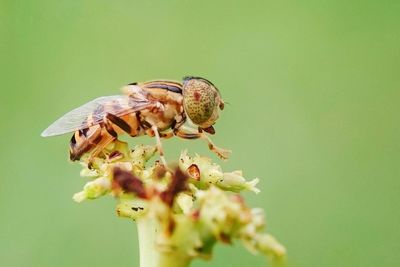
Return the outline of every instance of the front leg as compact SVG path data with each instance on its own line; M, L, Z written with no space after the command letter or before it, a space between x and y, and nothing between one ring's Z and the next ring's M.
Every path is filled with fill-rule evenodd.
M176 128L174 130L174 134L179 137L186 139L203 139L207 141L209 149L222 159L228 159L229 155L231 154L231 150L229 150L217 147L206 134L206 133L200 130L198 132L192 133L194 132L185 131L182 125L182 127Z

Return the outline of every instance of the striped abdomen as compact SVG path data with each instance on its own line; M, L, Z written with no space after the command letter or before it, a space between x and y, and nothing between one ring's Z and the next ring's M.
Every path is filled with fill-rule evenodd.
M121 117L115 116L109 113L104 118L104 122L100 124L92 126L91 127L76 131L73 135L70 142L70 159L74 161L80 159L83 154L93 150L92 157L97 155L99 153L109 144L118 137L119 134L126 133L132 136L137 136L143 134L144 130L139 121L138 111Z

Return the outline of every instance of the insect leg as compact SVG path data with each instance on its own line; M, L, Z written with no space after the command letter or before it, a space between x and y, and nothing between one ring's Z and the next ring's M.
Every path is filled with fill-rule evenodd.
M104 128L98 128L103 130L101 130L101 135L97 138L96 145L92 151L91 152L89 159L88 165L90 168L95 157L101 153L105 147L106 147L117 138L118 135L115 131L112 125L113 123L108 117L109 114L107 114L104 119Z
M219 156L222 159L228 159L232 151L230 150L225 149L215 146L214 144L208 136L203 132L201 133L202 137L200 137L204 139L207 141L209 149Z
M173 131L169 131L171 132L161 133L159 133L160 137L163 138L168 139L174 136L174 135Z
M149 136L153 136L156 137L157 150L159 151L160 157L162 163L166 168L167 164L166 161L164 157L164 154L161 142L160 135L159 131L158 130L157 126L153 125L152 127L151 125L151 133L149 128L148 132L147 130Z
M231 150L227 150L222 148L217 147L211 140L203 131L199 131L196 133L186 131L182 127L178 128L174 128L174 134L179 137L186 139L204 139L208 144L209 149L222 159L226 159L230 156Z
M101 139L92 151L90 155L88 164L89 168L91 166L93 161L94 161L94 158L102 152L105 147L106 147L117 138L109 134L107 130L105 131L103 131L102 134Z

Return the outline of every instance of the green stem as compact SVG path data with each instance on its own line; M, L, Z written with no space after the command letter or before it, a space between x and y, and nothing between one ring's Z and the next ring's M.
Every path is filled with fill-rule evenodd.
M155 246L157 231L157 222L153 219L138 219L136 220L138 232L139 245L140 261L140 267L158 267L158 262L159 254Z
M140 267L187 267L190 265L191 259L181 251L160 253L155 246L158 228L158 224L155 219L141 218L136 220L138 232L139 245L140 263Z

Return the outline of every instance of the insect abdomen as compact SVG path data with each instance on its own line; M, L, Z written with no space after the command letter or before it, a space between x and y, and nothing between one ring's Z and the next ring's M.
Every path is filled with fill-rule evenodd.
M97 125L92 127L76 131L73 135L70 141L70 159L73 161L79 160L83 154L91 150L100 142L102 138L102 133L101 135L102 130L100 126Z
M102 150L120 134L126 133L132 136L137 136L143 134L143 132L135 112L120 117L107 113L105 116L103 123L80 130L76 131L72 137L70 143L70 159L73 161L79 160L82 156L82 155L96 148L96 152L91 155L93 157Z

